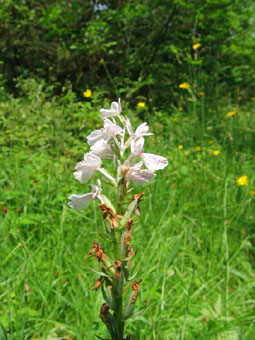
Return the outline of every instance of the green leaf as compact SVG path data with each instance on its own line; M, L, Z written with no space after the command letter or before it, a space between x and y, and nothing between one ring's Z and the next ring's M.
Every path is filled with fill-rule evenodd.
M134 310L135 304L136 303L132 303L132 299L135 293L133 290L130 293L130 294L126 302L126 304L124 308L123 315L123 319L126 320L132 316Z
M21 315L24 314L28 314L28 316L32 317L39 316L40 314L39 312L35 310L30 308L31 307L26 307L19 309L17 312L17 314Z
M90 267L85 266L87 267L84 268L88 269L93 272L99 275L100 276L109 278L111 277L104 272L97 271Z
M106 302L110 307L113 311L116 311L116 308L114 300L112 297L112 295L111 288L108 286L106 286L106 288L104 283L102 286L102 292L103 298L104 298Z
M131 318L141 315L148 307L149 306L145 306L144 308L139 311L136 312L132 314L129 318Z
M141 268L138 268L136 271L127 281L128 282L132 281L136 276L139 272Z
M29 225L33 225L37 223L37 222L33 220L26 217L22 218L20 218L19 223L21 226Z

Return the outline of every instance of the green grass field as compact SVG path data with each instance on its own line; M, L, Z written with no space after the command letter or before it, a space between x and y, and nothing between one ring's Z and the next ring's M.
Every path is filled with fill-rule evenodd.
M141 111L155 135L146 141L146 150L168 157L169 166L158 174L152 184L135 188L137 193L145 191L141 206L141 219L133 228L133 242L136 253L133 268L142 267L138 277L143 279L136 310L148 305L147 311L127 323L127 329L133 336L133 340L184 340L203 339L238 340L255 340L255 238L255 156L255 111L245 106L234 108L226 104L217 113L202 111L202 116L191 110L151 114ZM0 172L1 189L0 318L0 339L17 340L40 340L44 339L93 340L96 334L102 337L106 336L106 330L98 316L102 300L101 293L91 290L98 276L89 269L96 268L96 262L87 255L94 239L99 241L103 220L95 202L86 211L77 212L67 207L67 197L74 192L87 192L90 186L85 184L83 189L73 176L73 168L87 150L86 137L91 130L100 127L99 109L103 102L92 108L88 103L72 103L70 98L50 99L42 90L31 97L16 99L10 97L0 102L1 145ZM138 124L139 118L127 110L132 121ZM237 179L245 175L242 185L238 185ZM228 112L237 112L227 117Z

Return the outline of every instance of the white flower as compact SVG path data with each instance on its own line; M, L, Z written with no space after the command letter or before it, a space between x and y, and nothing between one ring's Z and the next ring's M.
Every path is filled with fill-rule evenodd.
M164 169L168 164L168 160L164 157L157 155L149 153L143 153L142 152L141 157L144 163L149 170L157 170Z
M122 135L123 133L123 129L119 126L117 125L115 121L113 122L110 120L106 118L104 121L104 128L101 128L103 129L93 131L88 137L87 135L87 141L90 146L94 145L94 144L102 139L106 141L107 141L111 138L116 136L117 135Z
M102 139L103 133L102 129L98 130L96 130L92 132L91 133L91 134L87 136L87 141L89 145L93 145L98 141L101 139Z
M74 176L76 179L82 183L86 183L96 171L100 168L102 164L102 160L98 156L91 152L84 154L84 161L79 162L76 166L75 169L78 171L74 172Z
M141 169L143 162L141 161L129 167L129 170L127 164L126 165L124 161L124 173L126 170L126 175L128 185L130 181L130 179L136 184L145 184L154 179L156 175L153 170L145 169ZM127 170L128 168L128 172Z
M153 133L148 133L149 128L146 122L143 123L138 126L134 134L134 132L133 132L130 121L129 119L126 119L126 127L129 134L131 136L135 138L140 138L138 137L153 135Z
M120 97L117 104L117 102L112 102L111 105L111 109L100 109L101 115L99 116L103 119L107 118L105 117L115 116L119 116L121 112L121 108Z
M104 120L104 125L103 138L107 141L111 138L117 135L122 135L123 133L123 129L114 122L116 121L112 122L111 120L107 119Z
M154 172L154 171L147 169L142 169L140 170L132 170L130 176L130 178L135 182L133 183L140 184L145 184L154 179L156 175Z
M113 158L114 155L111 149L111 146L103 139L99 139L91 148L92 153L102 158L106 158L109 159Z
M98 182L98 186L92 184L92 192L85 194L73 194L67 198L72 201L68 202L68 204L70 207L76 210L82 210L88 207L88 206L92 200L98 199L102 202L100 203L104 203L102 198L101 195L102 191L101 187L101 183L99 179Z
M131 153L134 158L140 156L140 155L143 151L144 143L144 138L142 137L138 137L140 138L136 138L131 141Z
M147 132L149 128L146 122L143 123L139 125L134 133L131 126L129 119L126 119L126 128L130 137L126 143L125 148L129 146L131 143L131 153L133 157L139 157L143 151L144 141L143 135L144 136L154 135L152 134L154 133L147 133Z
M85 194L73 194L67 198L70 200L72 200L67 204L72 208L77 210L81 210L87 208L87 207L90 203L92 199L93 195L93 193L89 193Z

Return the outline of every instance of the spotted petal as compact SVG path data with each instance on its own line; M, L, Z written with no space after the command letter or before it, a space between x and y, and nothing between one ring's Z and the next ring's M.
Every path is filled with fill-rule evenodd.
M130 178L137 184L145 184L152 180L153 180L156 175L153 170L143 169L141 170L135 170L131 171Z
M157 155L149 153L142 153L141 156L144 163L148 169L153 170L157 170L164 169L168 164L168 160L164 157Z
M106 158L109 159L113 158L113 153L110 146L105 140L101 139L95 143L91 148L91 151L98 156L102 158Z

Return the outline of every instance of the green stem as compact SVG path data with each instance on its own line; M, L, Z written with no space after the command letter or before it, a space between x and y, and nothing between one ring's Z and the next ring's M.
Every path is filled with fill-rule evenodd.
M124 273L121 265L121 270L119 278L115 281L114 288L112 292L115 303L115 308L116 308L114 317L116 322L116 331L115 340L122 340L124 335L124 329L125 323L123 319L123 308L122 304L123 304L122 294L124 287ZM121 213L122 204L125 194L125 182L123 177L118 173L118 180L116 196L116 213L119 214ZM122 254L120 254L120 242L122 242L121 234L121 230L116 230L114 246L115 261L121 260Z
M116 320L117 332L117 337L119 337L115 340L122 340L124 335L124 324L122 308L122 295L115 299L116 307L116 317L115 315Z

